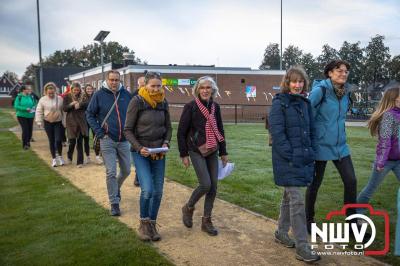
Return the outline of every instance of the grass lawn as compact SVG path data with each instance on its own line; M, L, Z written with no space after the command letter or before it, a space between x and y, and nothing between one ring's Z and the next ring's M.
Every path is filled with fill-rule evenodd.
M109 215L109 211L96 204L91 198L80 191L43 162L33 152L20 149L20 142L12 132L0 132L0 261L0 265L167 265L172 265L150 244L144 244L137 237L133 230ZM0 127L16 125L11 116L0 112Z
M18 125L18 124L14 118L8 113L11 111L13 111L13 109L9 108L0 108L0 128L10 128L15 126Z
M229 159L236 164L233 174L219 183L218 197L274 219L278 219L280 203L282 195L282 189L274 184L272 171L271 148L267 146L267 134L263 124L241 124L237 125L227 124L225 129L228 145ZM369 135L366 128L348 127L347 132L358 183L358 193L365 186L371 173L371 166L375 157L375 150L376 140ZM322 221L329 211L341 209L343 201L343 185L340 177L332 162L328 162L323 183L319 191L316 208L318 221ZM391 246L390 250L393 251L395 227L397 215L396 197L399 184L394 175L390 172L370 203L377 209L386 210L390 216L391 228L390 232ZM172 148L167 160L167 176L174 180L182 183L194 188L197 184L196 176L192 167L186 170L181 163L177 149L176 139L177 125L174 125ZM375 240L378 248L383 248L383 222L379 220L377 226L379 240ZM380 259L388 263L399 264L400 259L390 254Z

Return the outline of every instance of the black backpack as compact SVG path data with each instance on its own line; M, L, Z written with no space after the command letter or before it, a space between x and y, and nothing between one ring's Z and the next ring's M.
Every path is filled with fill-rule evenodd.
M318 108L325 100L326 102L326 96L327 88L325 87L321 87L322 91L322 96L320 101L315 105L314 104L314 108ZM349 104L348 109L350 109L353 104L353 100L351 96L351 92L346 93L347 97L348 95L349 100Z

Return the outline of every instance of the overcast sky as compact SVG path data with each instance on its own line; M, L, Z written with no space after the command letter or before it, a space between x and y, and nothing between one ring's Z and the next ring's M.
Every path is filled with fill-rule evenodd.
M78 48L90 43L100 30L107 30L111 32L105 41L115 41L134 50L137 56L151 64L213 64L221 66L258 68L262 59L264 50L270 42L280 42L280 0L227 1L148 1L58 0L40 0L42 50L43 58L58 50ZM305 52L311 52L315 56L320 53L322 45L326 43L338 49L345 40L352 42L360 41L363 47L368 44L371 37L380 34L386 37L385 43L390 49L392 55L400 55L400 0L283 0L283 48L291 44L298 46ZM28 65L39 60L36 6L36 0L1 0L0 11L0 73L8 69L22 75Z

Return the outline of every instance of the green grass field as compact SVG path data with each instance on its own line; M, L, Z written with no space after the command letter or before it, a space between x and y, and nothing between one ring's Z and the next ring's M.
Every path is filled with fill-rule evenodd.
M280 203L282 195L282 189L274 184L272 171L271 148L267 144L267 133L262 124L226 124L225 130L230 161L235 162L235 169L232 175L221 181L218 188L218 197L274 219L278 219ZM347 132L358 183L358 193L365 186L371 173L372 166L375 156L375 150L376 140L370 136L366 128L347 127ZM317 214L317 220L321 221L329 211L341 209L343 202L343 185L340 177L332 162L328 162L323 183L319 191L316 208ZM390 216L391 251L393 251L395 227L397 215L396 197L399 184L394 175L390 172L370 203L377 209L386 210ZM167 171L167 177L191 187L197 186L197 180L193 168L185 169L180 160L176 142L176 123L174 126L172 149L168 156ZM375 242L377 247L383 248L383 221L379 220L377 226L379 240ZM388 263L399 264L400 260L391 253L381 259Z
M0 132L0 261L0 265L172 265L150 244L145 244L139 240L133 230L109 215L109 211L96 204L90 197L83 193L58 174L40 159L31 151L25 151L20 148L20 142L12 132ZM9 114L0 113L0 127L17 125Z
M100 207L88 197L79 191L37 158L34 153L20 150L19 140L11 133L0 132L0 203L0 264L62 264L105 264L131 264L147 262L154 265L167 264L166 260L159 256L153 248L138 241L133 231L109 216L108 211ZM234 162L236 168L232 175L219 183L218 197L274 219L278 218L282 189L274 184L272 175L271 148L267 146L267 134L262 124L241 124L237 125L227 124L225 128L228 145L229 159ZM358 180L358 191L363 188L371 173L371 165L374 159L376 140L369 136L366 128L347 128L352 156ZM341 208L343 197L343 185L337 172L332 163L328 163L323 184L320 189L316 208L318 221L322 221L327 212ZM391 251L393 250L395 226L397 216L396 197L399 183L391 172L375 195L371 203L377 209L384 209L389 213L391 221ZM197 179L192 168L184 169L177 152L176 137L176 124L174 124L173 141L167 161L167 177L191 187L197 186ZM0 127L9 127L16 124L11 116L0 112ZM393 264L400 264L400 259L391 254L377 259ZM382 247L383 222L377 221L378 237L377 246ZM26 153L30 156L31 160L26 160Z

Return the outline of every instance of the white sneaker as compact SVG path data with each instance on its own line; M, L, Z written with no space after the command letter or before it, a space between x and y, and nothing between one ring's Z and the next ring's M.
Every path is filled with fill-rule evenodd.
M57 167L57 159L55 158L53 159L52 160L52 167Z
M72 164L72 159L71 161L68 157L67 159L67 163L68 165Z
M58 156L57 158L58 164L58 166L62 166L65 165L65 161L63 160L62 156Z
M103 160L102 160L101 156L96 156L96 161L98 165L99 165L103 164Z
M87 156L85 159L85 160L84 164L88 164L92 162L91 161L90 156Z
M77 164L77 168L83 168L83 164L79 164L78 166Z

